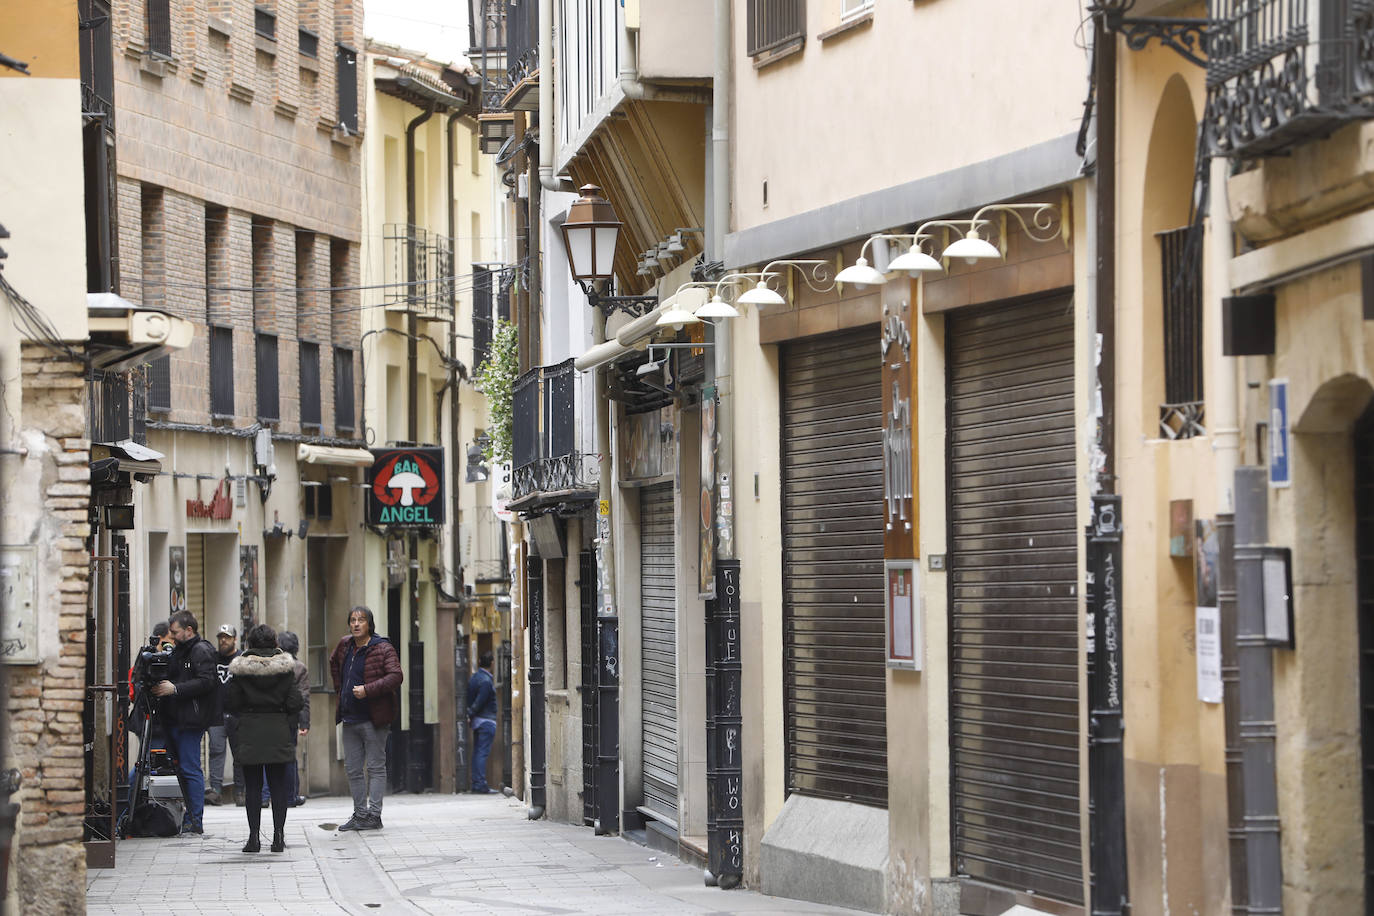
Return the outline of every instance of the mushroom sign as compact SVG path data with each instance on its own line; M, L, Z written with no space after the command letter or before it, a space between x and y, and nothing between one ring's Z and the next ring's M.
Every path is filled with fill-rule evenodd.
M367 501L367 521L372 524L411 527L422 527L438 525L444 522L443 474L444 457L442 448L373 449L374 462L368 474Z

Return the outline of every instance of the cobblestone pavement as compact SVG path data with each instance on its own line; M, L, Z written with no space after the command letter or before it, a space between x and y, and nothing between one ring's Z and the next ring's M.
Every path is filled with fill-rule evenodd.
M286 852L270 854L270 811L264 810L263 852L242 854L247 829L243 808L205 808L205 835L163 839L128 839L117 845L116 868L87 871L87 913L228 916L264 914L549 914L747 914L854 913L739 889L726 891L704 886L701 871L662 853L613 837L595 837L589 828L526 819L524 803L500 796L398 796L385 799L384 830L341 834L334 829L352 810L348 798L316 798L288 813Z

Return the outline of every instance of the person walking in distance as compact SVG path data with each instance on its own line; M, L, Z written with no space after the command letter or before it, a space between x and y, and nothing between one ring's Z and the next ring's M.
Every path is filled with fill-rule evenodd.
M205 796L206 805L218 806L222 803L221 794L228 738L228 732L232 730L231 717L223 708L228 683L230 679L229 668L231 661L238 656L236 627L226 623L220 627L217 633L218 656L216 665L217 687L217 701L221 709L208 730L209 746L208 757L209 761L208 786ZM241 765L236 752L233 767L233 783L242 804L242 784Z
M493 652L483 651L479 659L479 669L470 678L467 690L467 712L474 735L474 747L471 771L472 793L483 794L491 792L486 777L487 763L497 729L497 703L492 670Z
M302 698L302 705L295 728L292 733L292 741L293 745L308 734L310 726L310 684L307 666L299 658L299 638L293 631L282 631L278 636L278 645L287 653L292 656L295 681ZM305 803L305 798L299 791L299 781L298 764L294 753L288 766L287 781L287 801L290 806L295 807Z
M296 684L293 658L278 648L276 631L264 624L258 624L247 633L245 651L230 663L230 679L225 700L227 708L238 717L237 747L241 756L248 803L245 808L249 829L249 837L242 851L249 854L260 851L259 831L262 811L258 803L265 779L271 790L273 825L272 852L282 852L285 847L284 832L288 803L286 783L287 764L294 760L295 748L293 734L302 699Z
M390 642L376 636L373 612L365 606L356 606L349 613L349 634L339 642L330 659L332 681L338 696L337 721L342 723L344 761L354 805L354 814L338 830L367 830L382 828L381 811L386 779L386 741L388 731L398 712L397 692L403 680L399 657Z
M216 653L210 643L199 636L197 621L191 613L182 610L169 618L169 633L176 645L170 657L168 678L154 685L150 691L162 700L161 714L167 717L169 748L175 756L178 775L186 805L182 828L183 832L203 834L204 778L200 763L202 737L213 723L219 708L217 700Z

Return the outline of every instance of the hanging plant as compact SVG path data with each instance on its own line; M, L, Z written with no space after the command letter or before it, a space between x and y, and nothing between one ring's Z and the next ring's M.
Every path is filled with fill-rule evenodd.
M498 318L488 353L488 357L478 369L474 380L477 388L487 397L489 420L486 444L483 451L484 457L494 465L510 462L512 454L513 403L513 388L518 372L518 331L517 326Z

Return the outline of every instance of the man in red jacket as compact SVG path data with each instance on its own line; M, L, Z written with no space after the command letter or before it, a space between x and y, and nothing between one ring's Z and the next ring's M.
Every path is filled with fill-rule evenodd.
M388 731L398 712L398 689L403 680L399 657L390 642L375 635L375 621L371 609L357 605L349 613L349 634L340 641L330 658L332 681L338 697L336 720L342 723L344 762L354 803L354 815L339 830L369 830L382 828L381 811L386 779L386 742Z

